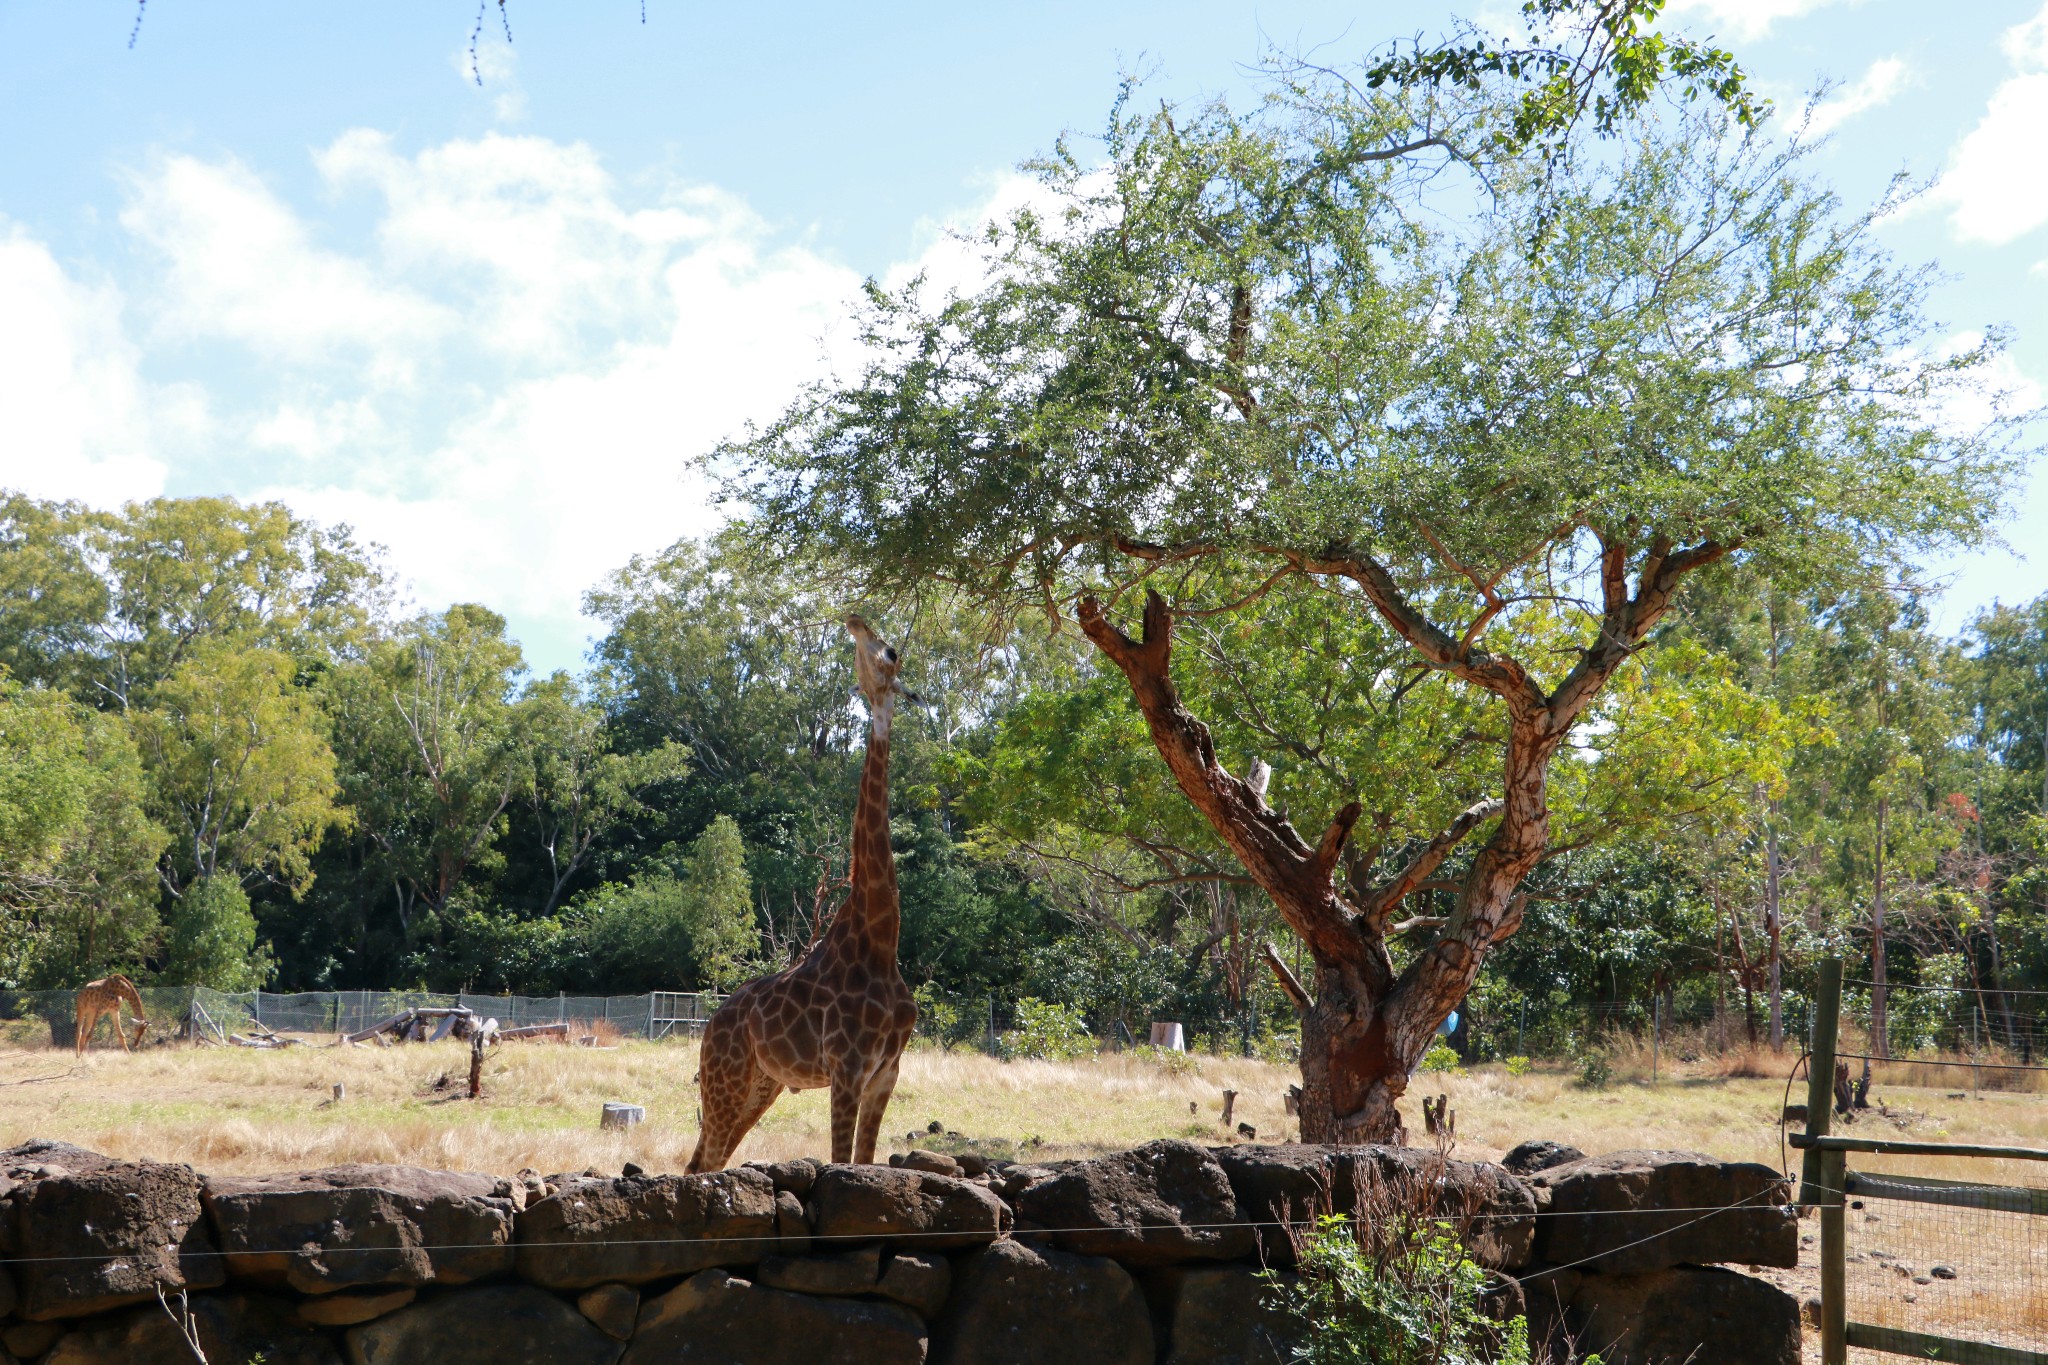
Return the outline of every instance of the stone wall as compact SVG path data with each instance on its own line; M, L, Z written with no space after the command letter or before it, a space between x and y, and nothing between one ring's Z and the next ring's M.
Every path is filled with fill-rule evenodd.
M1795 1265L1799 1234L1776 1171L1681 1153L1626 1153L1569 1161L1524 1175L1402 1147L1197 1146L1164 1141L1088 1161L1025 1166L915 1152L886 1166L830 1166L807 1160L747 1166L707 1176L567 1174L516 1179L375 1165L261 1177L207 1177L181 1165L121 1162L59 1143L31 1143L0 1153L0 1365L193 1365L171 1311L180 1309L211 1365L682 1365L896 1365L1077 1365L1279 1365L1294 1328L1262 1306L1262 1267L1290 1274L1294 1228L1320 1214L1418 1203L1455 1220L1475 1258L1500 1274L1494 1300L1503 1312L1527 1311L1539 1332L1603 1350L1612 1365L1692 1360L1797 1365L1797 1305L1772 1285L1713 1264Z

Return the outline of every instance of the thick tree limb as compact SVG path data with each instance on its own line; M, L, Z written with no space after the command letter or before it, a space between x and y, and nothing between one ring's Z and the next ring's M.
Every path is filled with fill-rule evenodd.
M1262 945L1262 955L1275 975L1281 988L1299 1014L1307 1014L1313 1003L1305 988L1279 954L1277 946L1269 941Z
M1184 793L1320 959L1351 960L1359 955L1360 943L1350 911L1332 886L1330 870L1358 812L1340 812L1318 848L1311 849L1285 817L1270 809L1249 783L1226 772L1217 760L1210 729L1183 706L1169 675L1173 621L1169 607L1157 592L1147 590L1141 638L1133 640L1108 619L1097 598L1083 597L1075 615L1085 635L1123 672L1158 749Z
M1500 814L1505 803L1496 797L1475 803L1459 814L1445 830L1436 836L1394 877L1373 891L1363 913L1376 924L1382 924L1403 899L1423 884L1456 846L1479 824Z

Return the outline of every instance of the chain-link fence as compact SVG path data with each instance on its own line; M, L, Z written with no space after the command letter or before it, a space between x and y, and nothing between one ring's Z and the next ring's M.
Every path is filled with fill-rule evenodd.
M143 987L140 992L153 1037L206 1037L220 1042L235 1034L342 1035L361 1032L412 1009L463 1007L508 1029L559 1021L584 1026L606 1025L620 1035L651 1038L698 1034L723 997L711 992L664 992L609 996L570 995L530 996L404 991L251 992L225 993L201 987ZM18 1046L74 1046L76 1039L76 991L0 991L0 1037ZM97 1031L111 1044L104 1022Z

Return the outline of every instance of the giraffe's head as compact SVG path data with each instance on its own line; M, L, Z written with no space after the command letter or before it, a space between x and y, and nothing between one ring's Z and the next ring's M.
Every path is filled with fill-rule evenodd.
M899 678L900 660L896 650L879 636L860 615L849 614L845 622L856 643L855 665L859 688L873 711L879 715L892 713L896 698L916 700L904 687Z

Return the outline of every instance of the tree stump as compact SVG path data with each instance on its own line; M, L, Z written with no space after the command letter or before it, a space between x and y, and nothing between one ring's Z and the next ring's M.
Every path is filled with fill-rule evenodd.
M601 1114L600 1127L606 1129L624 1129L641 1123L645 1117L645 1107L617 1102L605 1102Z

